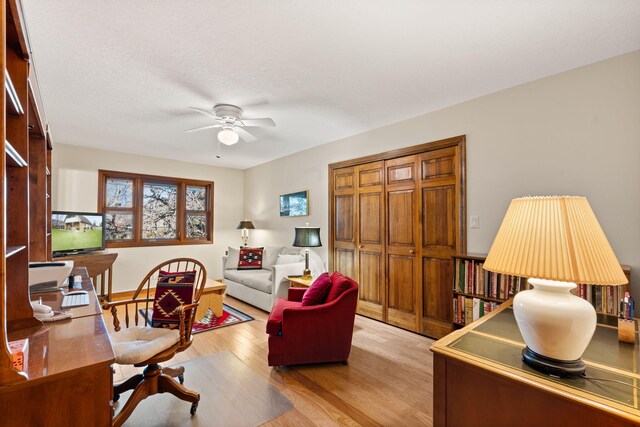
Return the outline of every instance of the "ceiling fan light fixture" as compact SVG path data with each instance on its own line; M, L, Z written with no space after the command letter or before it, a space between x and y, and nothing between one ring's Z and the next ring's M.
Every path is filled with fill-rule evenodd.
M223 128L218 134L218 140L222 143L228 145L232 145L238 142L239 138L238 134L232 129L227 128Z

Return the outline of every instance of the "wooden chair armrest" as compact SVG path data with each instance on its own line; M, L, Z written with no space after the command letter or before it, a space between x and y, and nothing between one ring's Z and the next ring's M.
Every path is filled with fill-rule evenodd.
M195 315L195 311L199 304L199 301L178 307L177 309L180 321L180 345L183 346L189 341L191 335L192 321ZM191 310L188 321L185 323L185 313L190 310Z
M120 320L118 319L117 306L125 306L124 313L125 311L125 321L126 327L129 327L129 311L127 307L130 304L139 304L144 303L148 305L149 302L153 305L154 299L150 298L137 298L133 299L111 302L106 302L102 305L102 309L106 310L110 309L113 319L114 330L117 332L120 331ZM135 324L138 324L139 315L137 309L134 314ZM146 325L146 319L145 322Z
M125 305L136 303L154 302L154 298L137 298L135 299L122 300L118 301L106 302L102 305L102 309L106 310L110 309L114 307Z

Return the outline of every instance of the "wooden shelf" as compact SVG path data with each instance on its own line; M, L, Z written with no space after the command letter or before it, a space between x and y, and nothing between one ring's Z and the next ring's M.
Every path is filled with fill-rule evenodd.
M10 17L12 22L7 22L7 41L15 45L16 41L20 49L20 53L23 59L28 60L30 56L31 49L24 19L24 11L23 13L21 2L15 1L7 1L7 18Z
M471 260L480 261L484 261L486 258L487 254L473 253L463 253L461 254L457 254L452 257L454 258L467 259Z
M44 139L46 136L44 123L37 104L33 87L30 80L28 80L29 107L29 129L30 133Z
M6 97L7 113L15 115L24 115L24 110L20 102L19 97L16 91L10 76L7 70L5 68L5 87Z
M25 249L26 249L26 246L22 245L23 246L7 246L6 251L5 258L8 258L16 254Z
M481 299L495 302L502 303L506 300L504 299L494 298L481 295L465 293L457 290L453 290L454 294L463 296L468 297Z
M6 161L7 166L14 167L25 167L29 165L24 159L10 143L9 141L5 140L5 151L7 156Z

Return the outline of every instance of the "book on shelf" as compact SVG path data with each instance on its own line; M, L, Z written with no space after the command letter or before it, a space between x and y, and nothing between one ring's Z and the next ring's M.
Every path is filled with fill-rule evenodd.
M487 271L483 269L484 262L479 260L457 259L455 264L454 285L454 290L463 293L487 297L497 299L506 300L520 291L526 289L526 279L520 277L501 274Z
M594 306L596 312L609 315L619 316L619 302L624 296L624 294L627 289L623 286L612 286L594 285L581 284L577 285L576 294L590 303Z
M454 278L453 289L454 293L453 304L453 322L459 325L469 324L496 308L501 302L513 296L518 292L527 288L526 279L487 271L483 269L484 260L476 257L471 258L457 257L454 264Z
M454 323L461 325L466 325L477 320L498 307L499 303L494 301L489 301L478 298L466 297L462 295L457 295L453 300L453 315Z

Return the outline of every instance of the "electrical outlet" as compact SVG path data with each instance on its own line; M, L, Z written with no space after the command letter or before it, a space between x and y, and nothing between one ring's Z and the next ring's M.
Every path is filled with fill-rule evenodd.
M479 228L479 216L471 216L470 219L470 228Z

